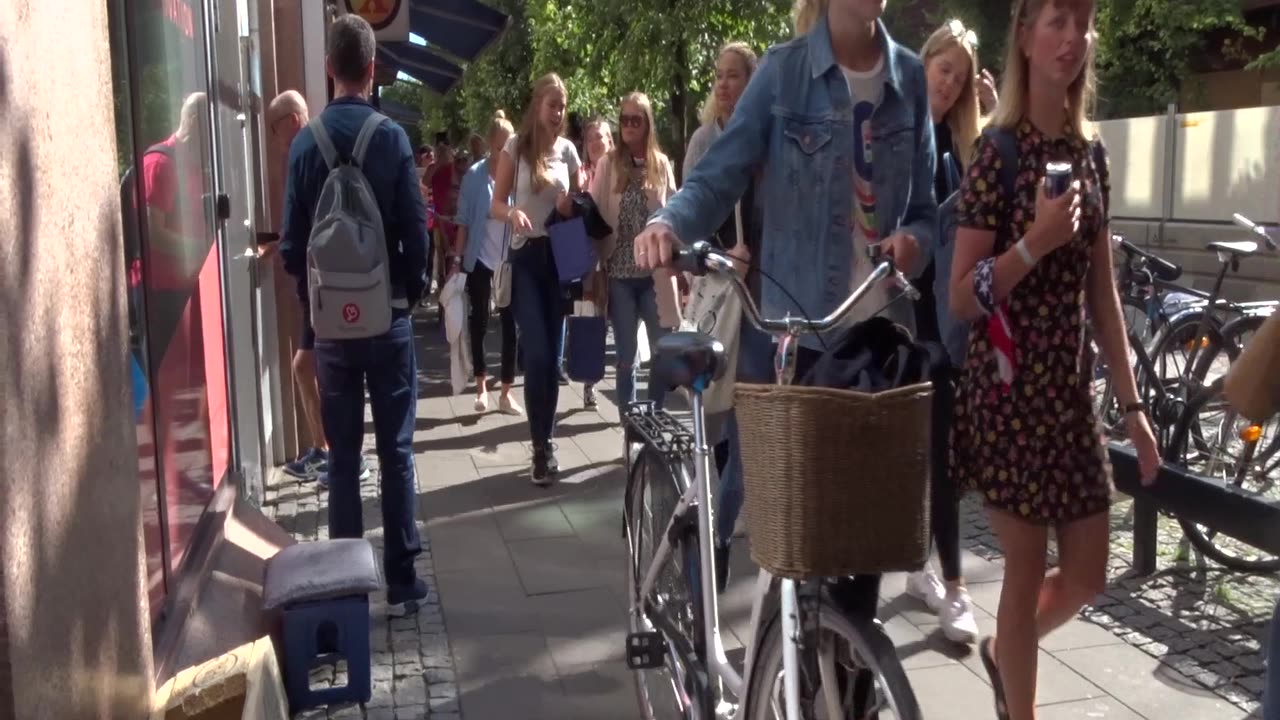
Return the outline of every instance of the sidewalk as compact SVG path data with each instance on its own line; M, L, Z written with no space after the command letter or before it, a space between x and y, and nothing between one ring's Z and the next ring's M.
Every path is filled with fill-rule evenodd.
M581 385L562 387L558 434L561 481L550 489L535 488L528 480L529 447L524 419L473 412L471 395L449 396L447 356L433 319L419 322L420 399L415 437L425 548L419 569L438 590L415 618L387 619L385 605L375 603L375 697L368 707L335 708L303 717L436 718L451 720L627 719L639 717L632 678L624 663L625 554L621 537L621 437L611 381L602 382L599 411L581 409ZM1041 647L1039 696L1042 720L1077 718L1180 720L1245 718L1257 707L1262 683L1259 647L1277 590L1276 578L1241 576L1173 565L1152 578L1115 582L1094 609L1050 637ZM993 717L990 689L977 656L936 634L936 618L903 593L903 576L885 579L882 617L903 658L927 719L970 720ZM993 630L1002 573L1001 558L976 505L964 507L964 565L984 633ZM302 538L325 536L325 497L311 485L280 481L268 489L267 509L290 531ZM749 617L753 570L744 544L734 552L733 581L722 602L728 648L738 660ZM1115 510L1113 578L1126 571L1125 505ZM366 483L366 526L374 543L380 542L375 480Z

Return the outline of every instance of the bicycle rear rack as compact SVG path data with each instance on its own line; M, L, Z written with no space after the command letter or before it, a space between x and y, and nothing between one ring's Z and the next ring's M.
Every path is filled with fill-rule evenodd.
M644 442L668 460L677 461L690 457L694 449L694 437L691 430L672 415L664 410L657 409L652 402L634 402L627 407L623 414L627 442Z

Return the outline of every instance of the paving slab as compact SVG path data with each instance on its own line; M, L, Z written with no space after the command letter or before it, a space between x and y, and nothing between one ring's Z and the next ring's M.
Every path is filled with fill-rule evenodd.
M557 441L564 474L553 488L538 488L528 481L530 448L524 419L474 412L472 394L449 395L446 355L431 322L419 336L422 383L414 436L425 549L419 566L436 590L421 614L409 620L388 617L385 604L371 605L375 698L367 705L330 708L306 717L562 720L627 720L638 716L634 677L622 661L625 632L626 550L621 535L623 477L620 433L611 377L598 384L599 409L582 409L580 382L560 387ZM1162 553L1162 573L1143 579L1124 578L1130 524L1123 501L1113 512L1112 582L1095 605L1041 642L1038 696L1041 720L1141 720L1242 718L1256 710L1261 691L1261 642L1280 581L1269 575L1246 580ZM929 720L972 720L993 717L991 690L973 649L948 642L938 630L938 619L905 593L905 574L892 574L882 582L882 618ZM1004 559L976 501L962 502L962 563L983 633L994 631ZM327 496L312 485L275 477L268 489L267 511L300 539L327 538ZM732 660L740 663L748 637L755 572L746 538L735 545L730 586L720 601L725 646ZM362 485L370 539L380 545L376 477ZM497 359L496 338L490 338L492 358Z

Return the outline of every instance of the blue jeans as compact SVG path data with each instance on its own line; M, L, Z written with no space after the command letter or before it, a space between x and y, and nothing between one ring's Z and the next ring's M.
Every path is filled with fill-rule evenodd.
M524 397L532 444L537 448L549 443L554 431L559 390L559 361L561 353L561 335L564 319L564 299L549 241L544 238L531 238L520 248L511 250L510 257L512 267L512 309L519 335L525 381Z
M328 461L329 483L329 532L331 538L354 538L363 537L363 510L358 477L364 431L364 402L367 383L380 469L382 519L384 532L384 573L389 586L410 585L415 581L414 559L422 549L415 518L416 480L413 447L417 398L417 372L412 323L408 316L396 317L387 333L375 338L339 341L317 340L314 357L321 396L321 413L325 434L330 444Z
M616 375L618 403L621 408L636 400L635 393L636 372L635 361L638 349L637 335L640 322L644 322L651 352L656 350L657 341L669 332L659 324L655 290L652 278L609 278L609 318L613 327L616 353ZM654 402L656 406L662 407L667 388L661 387L651 381L648 388L648 399Z
M723 434L729 443L728 458L721 476L717 520L718 542L727 547L732 539L733 529L742 506L744 494L740 442L736 412L731 411ZM771 337L755 328L744 318L741 325L737 374L738 381L753 383L771 383L773 376L774 345Z

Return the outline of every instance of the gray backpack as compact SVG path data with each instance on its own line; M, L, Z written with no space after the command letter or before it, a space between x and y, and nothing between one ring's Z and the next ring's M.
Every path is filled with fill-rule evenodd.
M361 129L349 160L340 160L320 117L311 120L310 127L329 170L317 204L307 252L311 321L317 340L348 340L374 337L386 333L391 326L393 302L386 237L379 206L362 168L373 133L388 117L376 112L368 117Z

